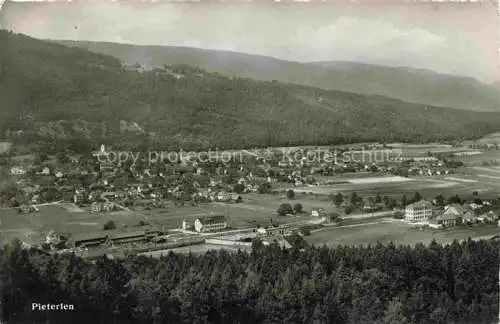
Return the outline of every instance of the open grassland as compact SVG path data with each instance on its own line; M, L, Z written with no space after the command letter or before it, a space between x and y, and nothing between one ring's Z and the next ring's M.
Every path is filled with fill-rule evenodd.
M478 187L488 188L492 191L500 195L500 167L468 167L460 169L460 175L454 175L461 178L476 180L478 182L472 185Z
M490 150L477 155L464 156L456 157L458 159L463 162L466 166L481 166L485 162L490 163L495 161L500 163L500 150Z
M487 135L480 139L476 141L477 143L496 144L500 144L500 132L496 132L498 133L494 133Z
M258 225L268 225L271 219L276 224L281 224L300 221L305 221L313 219L310 215L313 207L335 208L328 201L320 200L313 197L297 195L295 199L291 200L283 198L279 195L242 194L243 203L224 203L216 202L200 204L197 206L186 205L186 206L167 209L157 209L144 213L151 222L161 224L168 228L177 228L181 226L183 219L194 221L197 217L215 214L222 214L226 215L230 226L234 228L244 228ZM277 216L277 209L281 203L289 203L292 205L296 203L302 203L305 212L297 216Z
M363 178L362 183L342 183L331 185L324 185L313 187L300 187L294 188L298 197L302 193L317 195L327 195L341 193L344 195L350 195L353 191L362 196L374 196L376 195L394 197L398 198L404 195L408 196L418 192L425 198L432 199L441 194L448 196L457 195L465 197L470 196L474 190L482 194L493 196L500 194L500 181L496 178L500 176L500 168L494 167L482 168L464 168L458 169L456 173L451 176L416 177L402 179L413 179L412 181L402 182L390 182L391 177L385 177L389 180L384 182L384 178ZM376 179L377 183L370 179Z
M365 178L353 179L349 179L348 182L354 184L372 184L391 183L396 183L403 182L414 181L414 179L405 177L397 176L391 176L389 177L375 177Z
M498 234L498 226L492 225L486 225L470 227L460 227L444 229L426 229L420 230L417 228L399 221L385 223L356 225L336 228L327 228L313 233L305 239L310 243L318 245L326 244L330 246L339 245L361 245L376 244L377 242L386 243L393 242L398 245L403 244L414 245L418 243L428 243L434 239L439 243L447 243L452 242L455 238L459 240L463 239L493 235Z
M303 210L309 214L310 214L313 208L317 208L319 207L324 208L328 213L328 210L333 208L331 203L328 197L310 195L297 192L296 191L294 199L288 199L280 195L271 195L249 194L243 196L244 199L243 204L256 207L260 206L265 208L275 214L279 205L283 203L288 203L292 205L299 203L303 206Z
M66 233L80 233L101 231L105 223L110 220L114 221L118 228L131 228L137 226L142 220L154 225L159 225L167 229L180 228L184 219L193 221L198 217L207 216L215 214L223 214L227 216L229 224L232 228L242 228L253 227L259 224L264 226L269 225L271 218L273 223L278 224L305 221L313 219L310 215L312 207L333 208L328 201L321 201L314 197L304 196L292 200L284 199L278 196L253 194L248 196L244 195L242 203L207 203L194 206L186 204L185 206L149 210L125 211L116 211L108 213L98 214L90 213L71 204L40 206L39 211L28 214L19 213L17 209L0 209L0 234L2 240L11 240L16 237L32 243L40 242L49 230L54 230ZM304 207L305 212L297 216L277 216L277 208L282 202L301 203Z
M330 185L325 185L314 187L299 187L295 188L295 192L301 192L326 195L333 193L335 194L339 192L344 193L349 193L354 191L361 194L370 195L374 195L378 194L391 196L396 195L400 195L411 192L420 191L427 189L446 189L461 185L458 183L441 179L419 178L412 178L412 181L400 182L376 182L340 184Z
M126 212L114 212L101 215L91 213L77 209L72 211L67 208L69 206L51 205L39 207L39 212L35 212L28 214L19 213L16 209L0 209L0 234L4 240L11 240L14 238L22 239L29 243L39 243L50 230L53 230L65 233L80 233L101 231L105 223L109 220L113 220L116 224L118 228L123 228L124 225L131 226L137 225L142 218L134 213Z

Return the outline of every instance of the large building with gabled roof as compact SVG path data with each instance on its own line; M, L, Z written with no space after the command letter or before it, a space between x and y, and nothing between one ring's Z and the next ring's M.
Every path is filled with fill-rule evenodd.
M227 218L223 215L219 214L218 215L214 215L197 218L194 223L194 227L195 231L200 233L203 232L214 232L221 231L228 228Z

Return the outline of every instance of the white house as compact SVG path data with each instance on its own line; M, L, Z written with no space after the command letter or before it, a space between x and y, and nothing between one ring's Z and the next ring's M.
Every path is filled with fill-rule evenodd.
M42 175L50 175L50 169L48 167L44 167L41 172Z
M431 202L424 200L422 200L415 203L406 206L405 211L405 220L411 222L426 222L432 217L433 211L433 206Z
M194 225L195 231L200 233L203 232L211 232L220 231L226 229L228 226L226 218L224 215L213 215L215 216L210 216L198 218L195 220Z
M313 208L311 214L311 216L316 217L322 217L326 215L325 210L322 208Z

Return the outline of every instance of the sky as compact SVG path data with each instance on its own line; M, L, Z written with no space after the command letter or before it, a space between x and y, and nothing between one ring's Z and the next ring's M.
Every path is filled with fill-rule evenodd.
M294 61L349 61L394 66L402 66L428 69L443 73L469 76L489 83L500 79L499 62L499 32L498 15L493 1L473 2L464 3L385 0L381 1L357 1L337 0L330 2L293 3L284 1L272 3L235 1L229 2L154 2L95 0L74 0L70 2L6 2L0 13L0 26L35 38L104 41L145 45L185 46L224 50L263 55Z

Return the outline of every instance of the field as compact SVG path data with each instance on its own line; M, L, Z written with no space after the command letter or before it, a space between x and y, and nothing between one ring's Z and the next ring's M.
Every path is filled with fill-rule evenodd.
M389 223L365 224L358 226L349 226L337 228L331 228L325 229L315 232L310 236L306 237L307 241L312 244L319 245L325 244L329 246L340 245L361 245L376 244L377 242L386 243L393 242L398 245L401 244L415 245L417 243L429 243L434 239L439 243L447 243L451 242L455 239L461 240L470 237L480 237L498 234L498 226L492 225L487 225L472 227L464 227L444 229L428 229L420 230L412 226L399 221L394 221Z
M392 176L388 177L372 177L366 178L352 179L346 180L350 183L355 184L370 184L389 183L394 183L403 182L414 181L414 179L410 178L403 177L397 176Z
M481 166L484 162L491 163L492 161L496 161L500 163L500 150L490 150L477 155L465 156L456 157L457 159L461 161L467 166Z
M252 226L269 224L271 217L273 222L278 224L309 220L313 218L310 215L311 209L315 207L322 207L326 209L335 209L326 199L322 199L315 197L297 195L294 200L289 200L277 195L243 194L243 203L221 203L215 202L203 204L196 206L187 206L170 209L159 209L144 213L152 222L159 223L169 228L176 228L180 227L183 219L193 220L197 217L213 214L223 214L227 216L230 226L234 228L243 228ZM302 204L305 212L298 217L281 217L276 214L277 209L281 203L288 203L293 204L298 203Z
M23 214L14 209L0 209L0 223L1 243L17 238L21 239L29 243L39 243L50 230L54 230L66 233L77 233L101 231L104 224L109 220L114 220L118 227L129 226L136 225L141 220L140 216L126 212L115 212L103 215L90 214L77 208L68 208L68 206L50 205L38 207L40 211L29 214Z
M10 148L12 144L9 142L0 142L0 154L7 152Z
M372 174L368 173L363 177L358 177L345 175L342 177L329 177L329 180L339 180L339 183L331 185L309 186L293 188L297 194L301 193L321 195L327 195L341 193L345 195L355 192L362 196L374 196L378 194L382 196L396 197L400 197L404 194L408 196L418 192L425 198L432 199L441 194L447 196L458 195L462 197L466 197L471 196L472 192L477 191L486 196L497 197L500 193L500 166L488 167L475 166L473 167L464 167L456 170L455 174L447 176L417 177L408 178L385 176L376 173Z
M342 182L351 180L355 179L376 178L380 177L384 175L383 173L375 172L350 172L348 173L343 173L330 176L314 175L314 178L318 180L320 182L333 181L338 182Z
M500 144L500 132L495 133L491 134L490 134L478 140L477 143L483 143L496 144Z
M243 196L243 203L208 203L195 206L188 205L181 207L177 207L144 211L118 211L99 215L90 213L71 204L39 206L40 211L25 215L14 209L0 209L0 232L2 242L10 241L16 237L30 243L39 243L50 230L55 230L60 232L69 233L98 232L102 230L104 224L109 220L113 220L118 228L131 227L137 226L142 219L152 224L163 226L167 229L181 228L182 220L193 220L197 217L215 214L223 214L227 216L229 224L232 228L241 228L252 227L258 224L269 225L271 219L276 224L304 221L312 219L310 212L313 207L321 207L334 209L326 199L322 200L318 197L300 196L293 200L284 199L278 196L250 194ZM300 202L304 207L305 212L298 217L283 217L277 216L276 211L279 205L284 202L295 203Z
M420 145L414 144L389 144L389 146L393 148L394 152L399 152L401 156L406 157L422 157L427 156L427 152L436 153L450 153L463 151L468 149L462 148L454 148L450 145L438 144L424 144Z
M453 176L477 181L478 182L471 185L474 187L478 187L489 188L492 193L500 194L500 167L481 167L477 166L475 167L469 167L461 168L458 174Z
M344 193L349 193L354 191L362 195L374 195L378 194L391 196L412 193L416 191L423 191L426 189L437 189L442 190L462 185L460 183L439 179L427 178L404 178L408 181L395 182L392 177L387 177L388 181L384 182L382 178L376 178L378 181L369 181L368 179L361 181L353 181L356 183L316 186L318 187L300 187L293 189L297 192L301 192L327 195L333 193L335 194L339 192Z
M338 184L295 188L295 199L290 200L281 195L242 194L243 203L207 203L196 206L190 205L160 209L112 212L101 215L92 214L71 204L40 206L40 211L27 215L21 214L13 209L0 209L0 243L19 238L29 243L40 242L49 230L71 233L93 232L100 231L108 220L113 220L119 228L137 226L142 219L152 224L162 225L166 229L179 228L184 219L193 220L197 217L215 214L227 215L229 224L233 228L243 228L269 224L271 220L276 224L308 221L314 219L311 215L312 208L323 207L327 213L337 211L330 201L328 195L341 192L344 196L355 192L364 197L377 195L394 197L398 199L404 194L410 197L417 191L425 198L432 199L441 193L447 197L458 195L463 198L472 198L472 191L478 191L481 198L498 197L500 193L500 167L489 167L476 165L457 169L453 175L443 176L407 178L383 175L379 173L352 173L331 177L321 177L323 181L329 180L338 181ZM347 227L321 231L308 238L314 243L345 244L383 241L393 241L400 243L427 241L435 237L437 241L476 235L475 231L483 231L483 228L459 229L440 231L418 231L403 224L391 224L374 224L364 227ZM277 216L276 210L281 203L300 203L303 207L304 212L298 216ZM291 184L286 184L277 189L289 189ZM500 156L499 151L491 151L484 154L494 153ZM421 150L429 148L417 147Z

